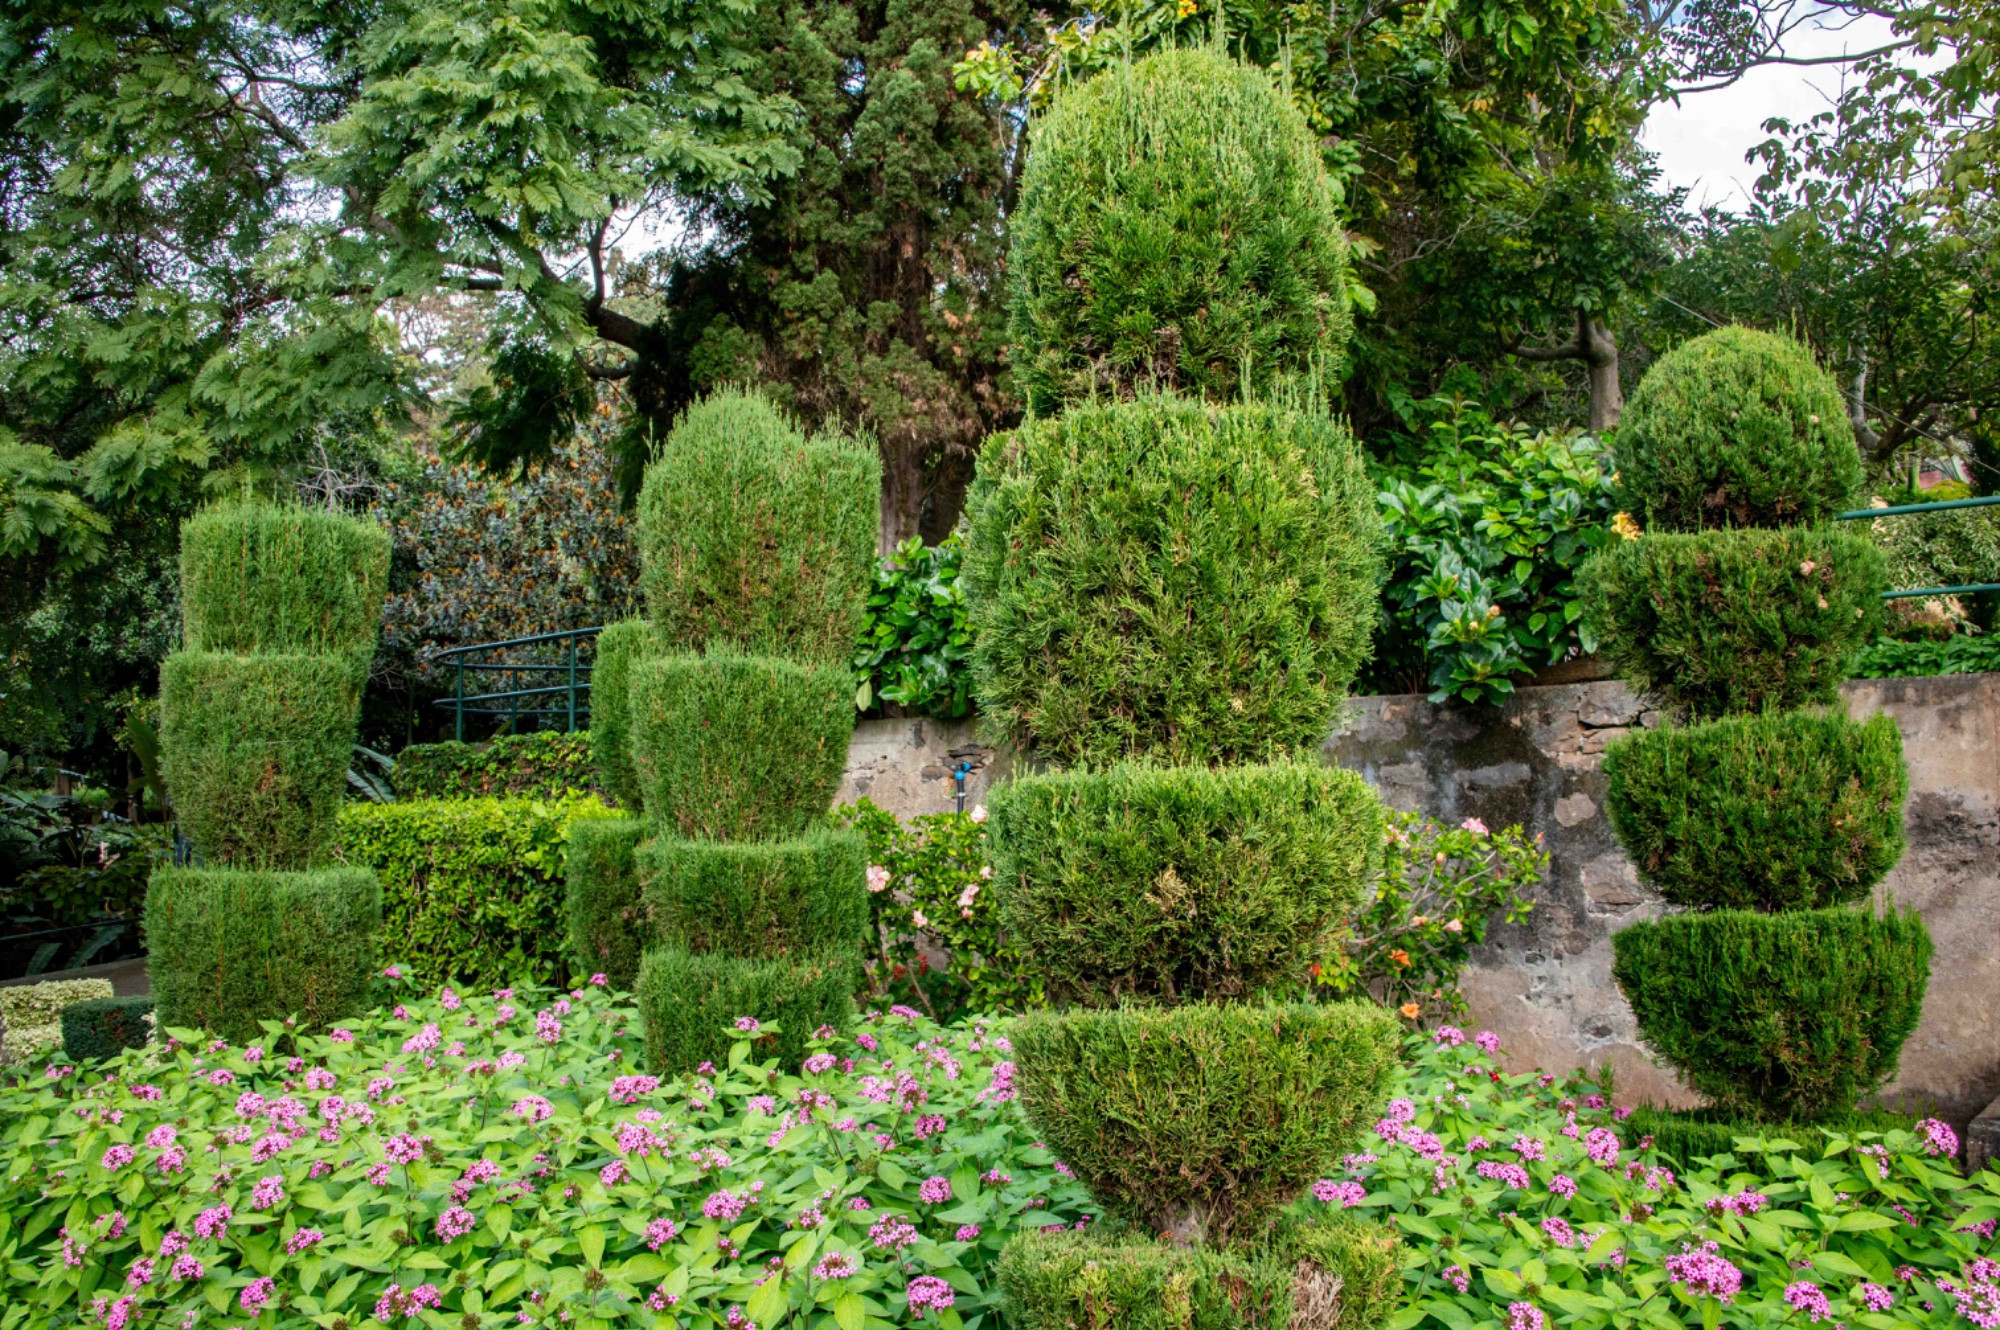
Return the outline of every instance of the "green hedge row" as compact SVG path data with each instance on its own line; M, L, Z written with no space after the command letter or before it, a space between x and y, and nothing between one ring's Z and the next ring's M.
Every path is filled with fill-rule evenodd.
M652 941L640 896L635 861L635 847L649 832L645 822L632 816L586 818L570 824L566 871L567 955L584 974L604 973L613 988L630 992L634 987L642 951Z
M770 842L713 842L662 836L637 845L635 863L649 932L658 942L695 952L722 952L746 958L770 958L826 950L861 954L871 914L865 885L868 862L867 840L860 833L821 829L796 839Z
M499 736L484 745L453 741L409 746L396 755L392 784L400 800L466 799L488 797L554 799L597 789L597 773L591 733L534 732Z
M148 1020L154 1009L154 998L148 994L86 1000L66 1007L61 1014L62 1043L65 1055L79 1065L110 1058L126 1049L144 1046L151 1037L152 1027Z
M637 1004L644 1016L647 1064L669 1071L691 1070L708 1061L723 1066L738 1034L734 1023L747 1016L771 1027L771 1033L756 1046L759 1060L774 1057L782 1067L797 1067L808 1053L808 1042L821 1026L844 1031L853 1021L853 995L861 984L859 958L843 951L772 959L751 959L720 953L692 953L670 946L650 946L644 951L635 988Z

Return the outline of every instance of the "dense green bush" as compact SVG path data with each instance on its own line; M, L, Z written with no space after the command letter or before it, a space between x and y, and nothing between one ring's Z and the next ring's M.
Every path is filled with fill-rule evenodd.
M390 539L384 528L323 509L256 502L233 502L209 508L183 522L181 530L181 584L185 645L192 650L231 654L338 654L347 656L364 674L379 631L389 566Z
M611 985L622 992L633 989L642 951L649 940L634 858L635 847L647 833L645 822L635 817L589 818L571 823L566 858L567 955L580 974L605 973Z
M0 1067L23 1065L62 1047L61 1011L69 1005L85 1001L109 999L114 995L110 981L102 979L78 979L70 980L46 980L32 984L0 986Z
M652 651L654 643L649 622L639 619L631 619L606 626L597 639L595 663L591 678L590 743L602 789L621 807L638 815L643 809L643 795L632 760L630 727L632 666L635 661Z
M1864 475L1840 390L1807 348L1786 337L1730 326L1685 343L1655 362L1625 404L1614 448L1623 505L1649 528L1662 531L1689 531L1719 527L1769 527L1817 524L1854 505Z
M668 1072L685 1072L705 1063L723 1064L746 1019L771 1028L757 1039L758 1057L775 1057L780 1066L799 1067L819 1029L846 1032L853 1019L852 995L859 985L859 962L845 951L771 959L751 959L719 953L691 953L673 947L657 946L645 950L635 986L636 1003L644 1019L647 1065Z
M1614 934L1614 977L1628 998L1648 1046L1689 1084L1725 1111L1777 1121L1836 1119L1893 1075L1900 1049L1920 1018L1932 947L1920 913L1892 908L1880 918L1866 909L1795 910L1771 915L1733 910L1677 915L1636 924Z
M695 841L665 835L639 844L634 856L648 925L657 941L692 952L719 951L746 958L793 956L821 950L862 955L870 913L866 879L869 847L859 833L817 829L798 839L755 842Z
M1170 1233L1181 1245L1258 1236L1276 1213L1353 1148L1363 1127L1379 1115L1396 1068L1401 1031L1394 1015L1366 1002L1253 1007L1197 1004L1166 1010L1127 1009L1090 1013L1033 1013L1020 1018L1009 1033L1022 1074L1023 1106L1037 1129L1107 1209L1151 1233Z
M397 753L391 779L396 795L403 800L469 799L491 797L554 799L596 788L592 735L545 730L499 736L482 745L453 741L409 746Z
M349 658L337 655L229 654L183 651L168 656L161 669L161 771L173 799L180 826L209 864L251 867L305 867L320 857L343 803L356 723L359 687Z
M1314 134L1270 75L1208 48L1162 52L1064 90L1033 126L1008 258L1013 372L1040 414L1099 395L1120 396L1147 385L1218 398L1265 390L1275 381L1337 381L1350 331L1344 219Z
M1620 1126L1619 1135L1632 1148L1648 1148L1685 1170L1694 1167L1698 1160L1736 1152L1739 1139L1788 1136L1796 1140L1818 1140L1822 1126L1844 1134L1868 1131L1913 1130L1917 1119L1891 1110L1856 1111L1827 1121L1811 1123L1777 1123L1745 1121L1730 1113L1712 1108L1668 1109L1642 1104Z
M934 546L925 546L920 537L909 537L892 554L877 561L873 584L866 599L860 637L854 656L857 707L864 712L886 703L916 714L960 719L972 711L970 660L972 635L969 612L959 583L964 548L956 531Z
M448 981L498 987L517 980L558 981L568 977L566 855L571 829L588 821L616 821L618 815L591 795L576 795L553 801L522 799L421 800L389 804L353 803L342 811L333 856L346 865L373 870L381 883L384 925L414 977L427 984Z
M648 465L638 511L642 585L655 635L669 649L698 650L714 645L845 667L855 653L861 604L873 572L880 490L880 463L871 441L832 430L809 437L764 397L726 389L688 408Z
M1254 403L1218 408L1176 396L1148 396L1129 402L1084 406L988 441L970 498L972 543L962 576L977 631L973 652L975 684L988 730L1062 764L1101 764L1129 757L1158 757L1178 763L1261 761L1317 748L1331 729L1348 683L1366 658L1377 609L1381 525L1353 438L1331 417Z
M1897 863L1904 849L1903 808L1907 787L1900 734L1892 718L1879 714L1862 723L1835 709L1790 711L1705 722L1682 729L1637 731L1613 742L1605 754L1605 806L1619 839L1643 879L1673 904L1692 908L1813 909L1860 900Z
M1874 636L1883 619L1879 593L1887 587L1882 554L1863 535L1831 527L1654 534L1610 545L1585 565L1585 615L1602 643L1604 657L1636 688L1700 718L1833 701L1855 649Z
M845 666L806 666L776 657L676 654L645 658L632 667L630 690L630 737L634 766L648 817L665 833L704 839L773 839L795 835L824 814L844 768L855 718L851 681Z
M1230 999L1297 982L1337 947L1366 881L1382 860L1383 814L1379 799L1359 775L1310 762L1215 769L1118 766L1105 771L1020 777L991 794L994 868L1006 928L1035 955L1053 999L1096 1005L1137 997L1171 1000Z
M238 1042L261 1034L260 1020L297 1015L312 1029L363 1010L376 966L375 933L382 913L382 891L373 871L335 868L296 872L201 868L162 868L153 873L144 918L150 947L149 975L159 1028L204 1029Z
M65 1056L73 1062L83 1064L110 1058L128 1048L142 1047L153 1033L148 1018L155 1007L151 995L131 996L92 999L67 1006L61 1013L62 1045Z

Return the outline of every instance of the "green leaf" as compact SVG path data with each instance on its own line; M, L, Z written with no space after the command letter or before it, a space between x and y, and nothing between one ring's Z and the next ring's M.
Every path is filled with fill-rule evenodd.
M841 1330L863 1330L867 1317L866 1305L860 1294L849 1291L842 1296L833 1304L832 1313Z
M773 1273L751 1296L745 1307L746 1317L762 1326L774 1324L785 1315L789 1307L787 1282L782 1274Z
M600 1226L592 1225L584 1228L577 1234L585 1263L589 1268L600 1268L606 1243L606 1234Z

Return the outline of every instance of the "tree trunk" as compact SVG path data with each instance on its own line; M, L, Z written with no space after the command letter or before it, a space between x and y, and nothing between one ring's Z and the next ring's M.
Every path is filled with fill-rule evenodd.
M1866 400L1869 366L1867 348L1863 347L1850 347L1850 358L1854 368L1845 393L1848 418L1859 450L1867 458L1875 461L1881 441L1877 433L1869 423L1866 414Z
M1623 401L1619 370L1619 353L1613 333L1601 319L1590 317L1578 310L1578 345L1588 369L1589 427L1594 433L1616 429L1622 412Z
M878 554L889 555L901 541L918 534L925 499L926 479L922 456L916 448L882 448L883 469L878 532Z

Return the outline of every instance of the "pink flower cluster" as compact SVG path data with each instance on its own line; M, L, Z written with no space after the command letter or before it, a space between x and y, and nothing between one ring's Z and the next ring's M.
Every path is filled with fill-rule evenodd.
M1706 1241L1698 1248L1684 1248L1683 1252L1666 1257L1664 1265L1672 1281L1681 1284L1697 1296L1713 1296L1723 1303L1729 1303L1741 1288L1742 1272L1720 1253L1719 1245L1713 1241Z

